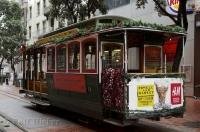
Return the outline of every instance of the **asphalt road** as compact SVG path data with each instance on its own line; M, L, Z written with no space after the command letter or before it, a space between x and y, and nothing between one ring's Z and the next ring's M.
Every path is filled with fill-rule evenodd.
M72 131L81 132L106 131L123 132L159 132L178 131L178 130L163 126L158 125L150 121L148 121L142 120L137 123L134 123L133 125L125 127L117 127L106 123L102 123L102 121L100 124L92 120L82 116L68 111L53 107L43 108L39 108L25 100L6 93L0 92L0 115L2 115L18 126L22 131L39 132L43 132L50 131L54 132L61 131L65 132L67 131L74 132ZM14 129L6 129L9 131L14 131Z

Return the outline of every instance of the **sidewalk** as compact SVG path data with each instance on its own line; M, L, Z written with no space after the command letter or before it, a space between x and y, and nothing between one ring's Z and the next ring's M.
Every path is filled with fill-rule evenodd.
M16 86L12 85L12 82L9 82L9 85L6 85L4 82L3 85L0 85L0 91L1 91L14 95L19 96L19 91L20 87L14 87Z
M162 117L160 121L153 121L153 122L163 126L169 127L182 132L200 132L200 99L195 99L191 97L186 97L186 110L183 118L176 118L174 117L166 119Z
M11 121L11 118L4 114L5 113L0 112L0 132L21 132L25 131L18 126L17 124L17 127L15 122L14 124L12 119ZM21 99L23 95L19 95L19 89L21 88L13 86L11 82L10 81L9 85L6 85L5 83L2 85L0 85L0 93L3 94L7 94L11 97L16 98L21 100Z
M145 121L148 122L151 124L157 125L159 126L171 128L178 131L185 132L200 132L200 99L195 99L191 97L186 97L186 110L183 118L173 118L175 117L169 118L167 119L163 118L159 121L152 121L150 120L146 121L146 118ZM5 85L0 85L0 92L5 92L11 94L9 95L14 95L19 97L20 99L22 96L23 95L19 95L19 87L16 87L12 85L7 85L3 84Z

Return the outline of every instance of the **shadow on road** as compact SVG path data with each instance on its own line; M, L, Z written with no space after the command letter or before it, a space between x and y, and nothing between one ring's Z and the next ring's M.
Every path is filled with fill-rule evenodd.
M161 128L158 126L153 126L148 124L138 123L136 122L134 123L130 126L122 127L116 126L97 120L72 112L59 108L50 106L48 107L39 107L35 105L31 105L33 106L26 106L26 108L31 109L40 113L51 115L61 118L61 119L69 121L74 123L83 127L85 127L93 131L101 132L104 131L124 132L169 132L169 131L171 132L175 130L173 130L169 128Z

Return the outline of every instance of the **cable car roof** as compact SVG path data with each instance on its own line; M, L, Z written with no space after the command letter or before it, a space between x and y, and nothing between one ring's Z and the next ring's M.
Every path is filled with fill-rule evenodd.
M50 43L57 43L70 40L73 39L87 35L98 33L100 34L108 32L117 31L121 31L130 30L134 31L151 32L155 32L163 34L164 36L168 36L173 35L171 36L178 35L183 36L187 35L183 28L176 26L166 26L158 24L145 23L140 21L135 21L128 18L123 17L119 16L115 16L105 15L107 16L103 16L95 17L91 19L79 22L80 23L73 24L67 27L65 27L55 31L42 36L36 42L33 47L37 47L43 45L43 46Z

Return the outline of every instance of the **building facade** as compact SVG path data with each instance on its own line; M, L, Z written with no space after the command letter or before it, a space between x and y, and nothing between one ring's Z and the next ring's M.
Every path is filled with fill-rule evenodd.
M49 17L44 16L49 12L49 9L50 5L49 0L14 0L20 4L22 11L22 20L26 29L27 34L26 35L26 46L29 46L33 44L39 39L37 38L45 34L53 31L59 28L59 21L56 20L58 19L54 19ZM16 70L18 77L19 78L21 79L23 74L22 73L22 62L18 63L20 64L15 65ZM66 26L65 24L64 26Z
M27 31L27 45L29 45L34 44L34 43L38 38L38 37L55 30L59 28L60 24L58 20L48 17L44 16L49 12L49 9L50 5L49 0L21 0L20 2L21 8L22 6L23 12L24 21ZM64 26L66 26L65 24Z

